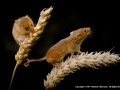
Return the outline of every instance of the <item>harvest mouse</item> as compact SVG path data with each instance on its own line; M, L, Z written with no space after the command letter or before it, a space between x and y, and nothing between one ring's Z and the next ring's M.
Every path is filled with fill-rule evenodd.
M25 16L24 16L16 20L15 21L14 26L13 24L12 34L16 42L19 46L22 46L25 39L26 38L30 37L30 33L34 33L35 32L34 29L34 24L31 18L27 15ZM17 65L15 65L11 80L10 84L9 89L10 90L12 83L15 73L16 70L19 64L18 60L16 64Z
M25 16L24 16L16 20L15 21L14 26L13 24L12 34L16 42L19 46L23 45L23 41L26 40L24 39L30 36L30 33L34 33L34 24L30 17L27 15Z
M80 28L74 31L70 32L70 36L69 36L66 38L59 41L58 43L54 45L50 48L45 56L45 57L38 59L33 59L27 60L27 63L26 61L25 66L31 62L38 62L43 60L47 60L47 62L52 64L54 66L59 66L59 65L58 61L59 62L64 59L64 58L67 54L71 53L72 56L74 56L74 52L76 52L81 53L80 48L80 46L84 39L89 35L91 31L90 27L85 27L87 28Z

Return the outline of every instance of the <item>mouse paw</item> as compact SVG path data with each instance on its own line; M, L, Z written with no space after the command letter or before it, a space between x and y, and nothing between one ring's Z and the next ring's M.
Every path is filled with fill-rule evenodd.
M52 65L56 67L60 67L60 63L56 63L52 64Z
M81 54L85 54L85 52L79 51L78 52L79 56Z
M72 58L76 58L76 55L71 55Z
M23 42L22 41L20 42L19 43L20 46L24 46Z

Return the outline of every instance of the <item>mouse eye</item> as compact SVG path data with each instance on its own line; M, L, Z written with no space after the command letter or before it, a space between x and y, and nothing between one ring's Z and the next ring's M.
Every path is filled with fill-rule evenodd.
M86 30L82 30L85 32L86 32Z
M28 27L25 27L26 30L28 30Z

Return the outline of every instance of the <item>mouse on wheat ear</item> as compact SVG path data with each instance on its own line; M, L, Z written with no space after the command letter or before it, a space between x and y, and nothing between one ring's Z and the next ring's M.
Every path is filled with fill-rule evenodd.
M14 26L13 24L12 34L14 39L19 46L23 45L23 43L25 39L25 38L30 37L30 33L34 33L35 32L34 28L34 24L31 18L27 15L25 16L24 16L16 20L15 21Z
M90 27L86 27L84 28L80 28L71 32L70 31L70 36L67 37L61 40L50 48L44 57L39 59L28 59L27 62L26 61L24 65L27 67L28 66L30 62L37 62L45 60L49 63L50 63L54 66L58 66L57 67L59 66L59 62L62 61L67 54L71 53L71 54L74 58L74 53L76 52L81 53L80 48L80 46L85 39L90 33L91 31Z

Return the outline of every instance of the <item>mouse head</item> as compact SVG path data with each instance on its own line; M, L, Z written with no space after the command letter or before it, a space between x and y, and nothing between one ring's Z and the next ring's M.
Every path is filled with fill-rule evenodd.
M34 28L34 24L31 18L27 15L25 16L24 16L20 18L17 20L15 20L17 24L18 24L21 29L22 30L24 30L22 32L26 34L29 34L30 32L33 33L35 32Z
M87 28L81 28L77 30L71 32L70 35L76 39L77 40L82 40L83 41L90 33L91 32L90 27L85 27Z

